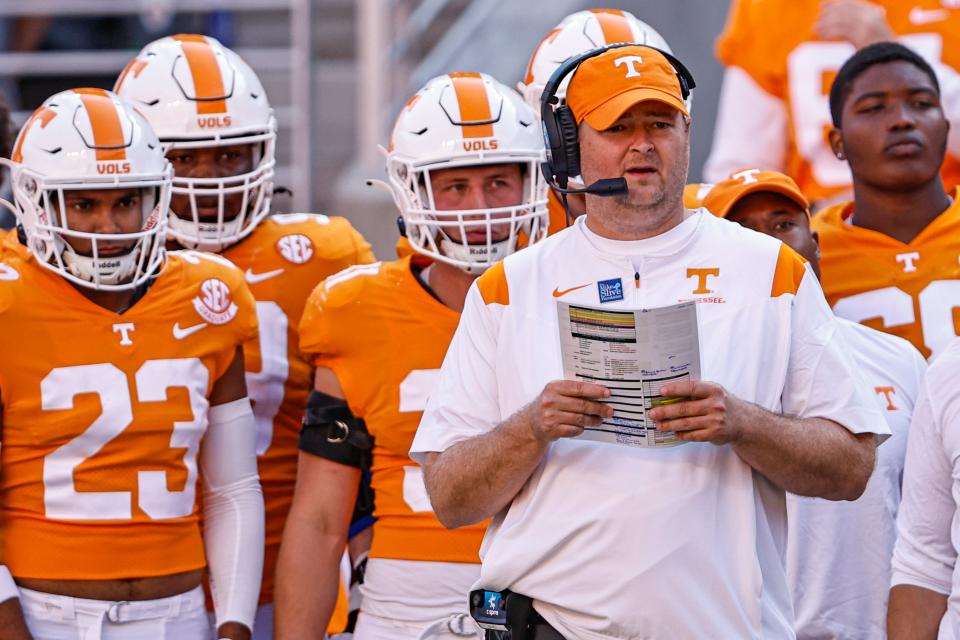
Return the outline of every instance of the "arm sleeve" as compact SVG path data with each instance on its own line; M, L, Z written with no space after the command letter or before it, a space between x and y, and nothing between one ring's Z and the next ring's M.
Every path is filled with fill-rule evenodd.
M902 497L897 520L897 539L893 553L891 585L905 584L919 587L943 594L950 594L952 576L957 554L951 540L951 527L957 506L952 494L953 470L945 448L942 433L944 428L956 428L960 419L957 395L952 380L943 380L944 385L936 384L936 372L933 377L928 376L923 385L913 415L908 437ZM955 397L946 410L938 410L931 398L931 389L935 393L948 393Z
M736 66L726 68L723 80L711 151L704 167L704 176L707 182L718 182L728 178L730 174L745 168L754 167L781 171L785 169L788 130L786 108L782 101L766 92L745 70Z
M252 629L259 595L263 565L264 541L264 503L258 476L255 446L255 422L248 398L211 407L208 411L209 425L204 439L200 458L201 474L203 479L204 541L209 569L217 626L230 622L237 622Z
M782 410L783 414L806 418L824 418L837 422L854 434L871 433L886 437L890 434L889 428L874 399L866 393L867 386L861 379L839 326L824 298L822 291L809 266L805 264L803 276L792 304L791 333L791 344L786 383L782 396Z
M437 387L429 399L411 448L411 458L422 464L425 453L443 451L458 442L490 431L503 420L499 408L495 361L497 352L497 330L502 307L495 303L486 305L475 282L468 293L461 319L442 366Z

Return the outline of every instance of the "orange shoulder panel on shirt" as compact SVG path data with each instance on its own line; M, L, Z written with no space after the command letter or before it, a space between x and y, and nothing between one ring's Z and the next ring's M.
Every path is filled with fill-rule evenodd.
M509 305L509 289L502 260L490 268L477 279L477 286L486 305L494 304Z
M796 295L806 271L804 259L786 244L781 244L774 273L771 291L771 298L786 294Z

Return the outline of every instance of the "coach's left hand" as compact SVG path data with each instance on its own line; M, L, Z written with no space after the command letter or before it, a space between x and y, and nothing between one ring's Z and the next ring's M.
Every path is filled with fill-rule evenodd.
M662 385L661 394L665 397L680 397L685 399L649 410L649 417L657 423L658 430L676 432L678 438L685 441L709 442L718 445L734 442L742 435L742 417L749 404L728 393L720 384L702 381L686 381Z

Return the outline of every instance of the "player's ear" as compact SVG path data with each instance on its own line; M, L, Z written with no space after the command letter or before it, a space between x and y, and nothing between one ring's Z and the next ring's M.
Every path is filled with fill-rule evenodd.
M846 160L846 155L844 149L841 130L836 127L832 127L827 134L829 144L835 156L840 160Z

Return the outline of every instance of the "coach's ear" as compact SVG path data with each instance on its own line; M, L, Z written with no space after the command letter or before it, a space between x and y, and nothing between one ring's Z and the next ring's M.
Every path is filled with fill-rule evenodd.
M828 133L828 141L835 156L842 161L846 159L846 154L844 150L841 130L833 126Z

